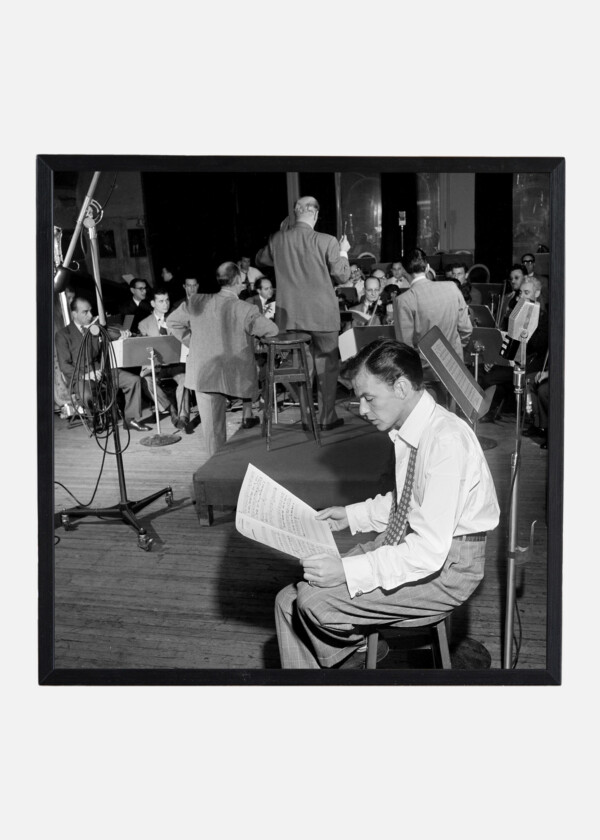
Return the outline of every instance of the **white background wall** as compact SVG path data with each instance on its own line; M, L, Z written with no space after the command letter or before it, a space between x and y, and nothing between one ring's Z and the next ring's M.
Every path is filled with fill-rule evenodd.
M225 838L371 837L398 834L427 838L457 833L463 838L587 836L594 824L597 795L593 761L598 745L595 651L598 582L597 447L583 428L596 413L597 394L581 358L595 359L591 330L581 332L575 306L570 306L567 335L565 468L566 474L564 686L548 688L116 688L38 687L36 683L36 476L34 382L36 359L31 327L35 313L35 155L39 153L567 156L567 251L581 300L595 280L596 202L598 191L596 109L590 99L590 82L598 72L594 6L577 1L559 10L534 0L485 6L468 1L406 5L307 2L287 7L261 0L246 4L125 4L108 0L101 7L71 2L41 5L24 2L10 10L2 53L5 190L0 208L5 242L4 273L9 278L4 355L25 385L3 410L5 512L2 621L4 805L1 816L6 836L13 838ZM359 66L360 55L376 59Z

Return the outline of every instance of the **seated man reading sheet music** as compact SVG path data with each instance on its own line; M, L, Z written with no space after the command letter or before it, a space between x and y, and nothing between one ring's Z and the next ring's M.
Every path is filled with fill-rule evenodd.
M276 598L276 625L282 668L363 667L368 627L447 612L467 600L483 578L487 532L498 526L499 510L493 480L479 442L468 424L436 403L423 387L423 373L418 351L395 340L380 339L365 347L343 366L343 376L350 380L360 402L360 415L389 436L394 444L396 491L354 505L327 507L316 516L335 531L350 527L352 532L380 532L376 540L357 546L342 558L326 552L301 560L304 579L283 589Z

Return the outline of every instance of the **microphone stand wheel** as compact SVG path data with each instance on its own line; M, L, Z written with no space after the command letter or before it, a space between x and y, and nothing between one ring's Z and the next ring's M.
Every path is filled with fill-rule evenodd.
M154 542L153 538L149 537L145 529L141 529L138 535L138 547L146 551L150 551Z

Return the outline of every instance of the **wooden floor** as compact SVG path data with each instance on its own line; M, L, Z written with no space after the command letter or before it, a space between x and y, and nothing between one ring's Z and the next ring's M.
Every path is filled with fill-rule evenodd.
M169 508L162 497L139 514L155 544L150 552L140 550L134 530L125 524L91 517L79 520L72 531L57 527L55 553L55 668L216 668L255 669L280 668L273 617L273 602L278 589L300 577L297 563L238 535L232 510L216 510L214 526L201 528L195 512L192 474L206 459L200 426L192 435L181 434L181 441L169 446L149 447L139 444L144 434L133 432L123 459L129 500L136 500L171 484L176 502ZM530 522L536 518L535 553L517 572L517 601L521 627L515 621L515 634L522 637L517 666L521 670L546 668L546 608L547 530L545 514L547 455L534 440L523 438L518 526L520 546L528 543ZM514 445L514 418L498 424L480 426L479 434L499 444L486 452L502 509L501 524L488 541L486 577L470 601L454 614L453 635L455 642L465 638L480 642L491 655L492 668L501 668L506 584L507 516L511 455ZM84 428L68 429L66 420L55 418L55 480L63 483L83 504L91 499L102 460L102 451ZM111 506L119 501L115 456L108 456L93 507ZM392 653L380 668L429 667L429 653L416 654ZM61 486L55 485L55 512L77 504ZM228 435L248 433L240 429L241 412L228 412ZM297 409L288 408L279 416L280 423L298 422ZM336 537L341 550L345 550L359 539L343 534ZM172 433L171 423L164 422L161 432Z

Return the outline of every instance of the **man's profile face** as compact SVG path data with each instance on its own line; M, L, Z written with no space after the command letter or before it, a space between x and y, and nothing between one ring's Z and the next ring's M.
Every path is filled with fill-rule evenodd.
M380 290L380 283L378 279L374 278L368 278L365 283L365 291L366 299L370 302L377 300Z
M453 270L453 275L454 279L459 281L462 286L466 281L466 272L464 267L455 267Z
M269 300L273 295L273 288L272 284L270 280L264 280L260 282L259 292L260 296L265 300Z
M535 289L534 284L528 280L524 280L520 288L520 297L525 299L534 302L539 298L540 294L540 290Z
M198 292L199 285L197 280L193 278L187 278L184 283L184 287L187 300L194 294Z
M164 315L168 311L170 304L169 294L157 294L151 303L151 304L155 312Z
M88 326L92 320L92 307L90 303L86 301L79 300L77 302L75 310L73 310L73 321L80 326Z
M136 282L132 289L131 289L133 297L136 300L141 301L145 300L147 292L147 285L143 282Z
M390 386L383 380L371 374L363 367L353 382L354 391L359 401L359 415L374 425L379 431L386 432L401 425L403 402L401 398L394 388Z
M516 269L510 272L510 283L514 292L518 291L521 287L524 277L524 272L520 269Z

